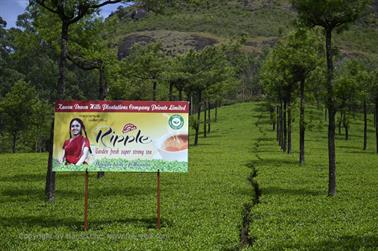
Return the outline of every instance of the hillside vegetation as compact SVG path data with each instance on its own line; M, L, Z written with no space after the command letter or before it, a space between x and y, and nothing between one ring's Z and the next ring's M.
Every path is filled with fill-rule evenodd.
M173 7L167 7L162 14L151 12L140 19L132 19L129 14L137 7L133 7L121 14L115 15L111 18L115 24L110 29L109 35L116 45L121 46L128 41L127 37L143 34L160 43L169 50L173 43L176 52L181 52L197 46L188 46L193 38L191 34L195 32L198 39L211 37L220 43L234 39L241 39L246 49L253 52L260 52L267 47L271 47L278 38L286 34L294 28L296 15L288 0L277 0L261 1L257 0L231 1L214 1L208 0L195 7L177 4ZM378 23L377 19L378 7L378 1L375 0L362 19L355 24L350 26L347 31L336 35L336 44L342 55L355 58L359 58L368 62L378 62L378 50L376 44L378 37Z

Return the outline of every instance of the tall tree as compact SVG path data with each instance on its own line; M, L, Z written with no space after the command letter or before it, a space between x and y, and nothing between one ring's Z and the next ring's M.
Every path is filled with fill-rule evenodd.
M2 117L4 124L4 129L11 135L12 141L12 152L15 153L17 140L22 132L29 128L33 117L33 109L39 101L37 97L37 93L35 89L24 81L20 80L15 83L11 89L0 102L1 117Z
M23 74L14 69L14 65L12 60L12 56L14 51L14 46L11 31L6 29L7 22L0 17L0 99L10 90L12 86L16 81L24 78Z
M173 100L174 99L173 94L174 90L173 88L177 89L178 93L178 97L177 95L178 100L183 100L183 93L186 87L190 84L189 80L190 74L187 74L186 72L183 57L184 59L185 55L179 55L177 56L169 59L168 62L167 66L163 72L164 78L168 81L169 85L169 95L168 93L169 100Z
M103 19L95 16L85 16L79 24L73 27L73 34L71 37L71 42L69 45L69 50L68 59L80 68L86 71L91 71L96 70L98 74L98 95L95 97L100 100L105 100L108 94L107 76L109 71L106 71L107 68L112 68L117 64L116 53L108 48L105 37L101 33L104 27ZM103 172L97 172L97 179L102 177L106 174Z
M65 70L68 52L69 30L70 26L78 22L86 15L93 13L99 8L108 4L117 3L122 0L108 0L104 1L92 0L83 0L79 1L69 0L30 0L31 5L38 4L59 18L61 24L60 39L59 71L59 75L57 83L57 99L64 99L65 83ZM55 195L55 172L52 171L52 156L53 134L53 124L52 122L50 137L50 145L49 156L46 180L45 192L48 200L53 202Z
M146 92L148 93L152 93L151 97L148 98L156 101L157 97L157 89L158 83L164 81L163 71L165 67L166 63L166 58L161 49L161 45L156 43L152 43L145 46L138 45L138 44L134 46L129 56L126 57L123 61L123 68L125 72L126 77L139 80L148 83L152 85L152 92ZM145 92L145 90L142 91Z
M203 50L198 52L192 51L188 52L182 59L185 70L185 74L188 78L190 83L186 88L186 93L195 93L197 97L196 107L197 107L197 122L195 138L195 145L198 144L198 139L200 124L200 117L203 98L209 93L207 93L210 89L217 90L216 86L221 87L220 90L225 90L230 86L236 86L235 74L235 70L234 68L227 59L222 48L212 47L207 47Z
M34 25L34 20L33 13L28 10L18 16L17 23L17 28L13 28L9 30L10 35L12 38L12 43L13 51L10 58L11 60L12 68L24 75L23 79L35 87L39 94L41 99L47 100L51 103L54 102L54 98L56 97L56 91L55 86L50 83L56 82L56 77L58 73L58 68L55 63L57 59L55 50L43 39L41 35L36 29Z
M278 64L279 61L276 57L276 53L273 49L268 55L263 64L261 68L260 74L260 78L261 84L265 93L267 94L268 102L274 102L274 101L278 103L277 114L278 119L277 124L277 140L279 145L282 150L286 149L286 137L283 135L286 135L286 131L284 129L284 114L283 104L284 100L284 78L280 71Z
M305 84L311 74L322 62L318 59L321 52L321 47L316 32L311 32L302 28L300 28L289 35L282 41L279 44L275 49L277 61L276 67L278 67L280 73L284 78L287 84L285 89L289 107L288 113L288 117L291 117L291 108L290 107L292 92L299 89L300 105L300 116L299 125L300 131L299 135L300 140L299 163L304 165L304 147L305 125L304 115L305 107L304 101L305 95ZM288 118L288 152L291 153L291 118Z
M58 98L63 97L64 93L65 85L65 67L68 53L69 31L70 26L78 22L85 16L93 13L99 8L109 4L121 2L121 0L110 0L106 1L90 0L72 1L74 0L31 0L31 4L36 3L55 15L59 18L61 23L60 42L59 72L58 85L57 84L58 94Z
M362 100L363 106L366 108L366 87L364 87L368 81L368 73L361 64L353 60L349 60L341 66L335 78L335 93L336 99L337 109L340 113L340 118L339 124L344 126L345 132L345 139L348 140L349 136L349 121L350 113L355 111L360 104L360 100ZM366 136L366 127L363 134ZM365 126L367 126L367 122L365 118ZM364 138L364 142L366 142L368 138ZM366 111L364 114L366 115Z
M336 164L335 141L335 116L336 112L333 79L334 71L333 57L334 53L332 46L332 33L335 29L344 27L348 24L355 21L366 7L368 0L357 0L353 1L347 0L319 0L315 1L311 0L291 0L294 7L298 12L300 20L306 25L311 27L318 26L323 27L325 34L326 60L327 62L327 104L329 120L328 127L328 141L329 171L328 194L330 196L336 196Z

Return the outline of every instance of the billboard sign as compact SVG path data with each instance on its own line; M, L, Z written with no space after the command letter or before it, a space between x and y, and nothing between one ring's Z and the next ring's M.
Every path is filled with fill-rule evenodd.
M189 102L143 101L57 101L55 106L53 165L53 171L86 171L145 172L188 172L188 116Z

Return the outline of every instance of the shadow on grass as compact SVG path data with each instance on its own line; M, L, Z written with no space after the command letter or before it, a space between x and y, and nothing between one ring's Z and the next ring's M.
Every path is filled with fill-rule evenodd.
M265 147L270 147L271 149L272 146L275 147L274 143L266 141L263 141L259 143L258 142L258 146ZM279 152L278 150L277 152Z
M269 159L263 158L262 162L259 164L262 166L276 167L284 165L292 165L299 166L299 164L298 160L284 159ZM292 167L286 167L289 168L294 168ZM287 153L283 153L281 154L285 154Z
M122 196L128 197L133 196L153 194L155 191L155 187L127 187L121 188L117 187L101 188L93 188L89 187L89 194L90 198L95 198L105 196L105 197ZM0 199L0 202L19 201L33 201L37 200L41 201L45 201L45 195L43 189L31 188L24 189L20 188L13 188L2 191L1 195L6 197ZM83 191L67 190L61 190L57 189L55 197L58 198L81 198L85 195ZM27 198L21 198L25 196Z
M360 135L349 135L349 139L347 140L345 140L345 135L342 135L336 134L335 137L336 140L342 142L350 142L352 140L361 139L364 137ZM328 136L319 136L319 140L320 139L328 140Z
M276 154L281 152L278 150L270 150L272 151L266 150L258 150L258 153L261 154L266 154L270 153L271 154ZM263 158L264 160L264 155Z
M208 134L206 138L223 138L224 136L225 135L215 134L209 133L211 134ZM205 139L204 137L203 139Z
M362 149L356 146L346 146L340 145L338 146L337 147L337 148L342 149L348 149L357 150L361 150L362 153Z
M0 177L0 183L1 181L8 182L42 182L44 183L46 179L46 175L45 173L41 173L39 174L19 174L12 176L6 176ZM57 173L56 175L58 179L62 178L67 179L75 179L75 178L83 176L83 172L66 172L62 173Z
M34 201L38 200L41 201L45 201L45 196L44 191L43 189L31 188L24 189L22 188L12 188L2 191L1 194L3 196L8 196L0 199L0 202L21 201L25 202L30 201ZM60 192L56 192L57 196L66 196L70 197L75 196L79 196L79 193L74 191L58 191ZM27 198L22 198L25 197Z
M127 197L132 196L145 195L154 194L156 190L157 189L153 186L146 186L142 187L121 187L123 188L116 187L96 188L97 189L91 188L89 188L89 196L91 196L94 198L101 196L109 197L116 196L125 196ZM82 197L82 193L78 193L81 195Z
M45 227L68 227L74 230L81 230L83 225L83 221L72 218L56 218L40 216L17 216L13 217L0 217L0 226L7 227L27 226L32 228L36 226ZM156 227L156 217L150 217L148 218L124 218L120 219L98 220L94 219L89 221L89 228L93 230L99 230L110 225L131 225L148 229ZM161 222L161 227L167 227L172 225L172 223L162 217Z
M304 246L302 245L291 245L286 247L278 246L276 250L285 248L294 249L302 249L312 251L317 251L340 250L375 250L378 246L378 236L368 235L370 236L345 236L332 240L325 241L321 242L311 243Z
M259 140L262 141L276 142L276 138L274 137L260 137Z
M265 188L263 187L261 188L263 196L264 195L274 194L281 195L287 194L290 195L305 195L318 196L322 195L323 196L327 194L323 191L318 191L303 189L293 189L277 187L267 187Z
M265 105L260 103L256 103L255 106L255 107L254 111L259 112L268 112L268 111Z
M259 117L261 116L254 116L255 119L259 119L258 123L261 125L271 125L271 122L269 118L266 117L268 116Z
M219 250L224 251L238 251L242 250L241 246L239 245L241 244L229 243L224 242L223 244L222 242L222 248Z
M17 174L19 175L10 176L6 176L0 177L0 183L1 181L8 182L24 182L22 181L30 182L45 181L46 177L46 175L44 174Z
M214 145L216 144L203 143L199 141L198 144L199 145L194 145L194 143L190 143L189 146L190 147L205 146L209 146Z
M367 151L362 150L358 151L344 151L344 153L360 154L369 155L377 155L378 157L378 153L375 152L371 150L372 151Z

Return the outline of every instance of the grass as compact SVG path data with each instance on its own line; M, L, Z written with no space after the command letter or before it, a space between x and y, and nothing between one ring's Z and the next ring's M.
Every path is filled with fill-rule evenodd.
M246 208L251 209L249 216L249 233L253 241L250 250L377 250L378 244L378 189L378 155L374 153L373 129L370 120L368 151L362 151L362 117L358 114L351 127L351 140L345 142L343 135L337 135L337 197L327 197L327 183L328 179L326 125L322 112L315 109L308 110L305 117L314 125L306 130L306 164L302 168L297 164L298 152L298 118L294 120L293 139L293 155L281 153L275 141L275 134L268 123L269 118L262 103L246 103L223 107L219 112L219 121L212 124L212 132L206 139L200 138L200 145L189 149L189 173L161 173L161 203L162 229L158 232L155 227L156 174L151 173L107 173L104 179L97 180L94 174L90 174L89 189L89 231L85 233L81 230L83 222L83 174L73 173L58 173L57 179L56 203L45 203L43 192L47 154L0 154L1 171L0 178L0 250L48 249L149 250L236 250L240 248L240 232ZM248 180L253 165L257 172L252 185ZM252 186L259 187L261 193L257 201Z
M0 217L0 250L49 249L76 249L117 250L121 249L140 250L218 250L238 247L242 216L243 204L249 201L252 188L248 182L247 177L250 171L245 165L250 160L250 147L256 135L245 138L244 134L253 129L252 105L248 104L241 104L224 108L219 114L219 122L213 125L213 131L206 139L200 138L200 146L190 147L189 164L189 173L179 174L161 173L161 205L162 227L160 231L155 230L156 190L156 174L146 173L107 173L104 179L97 180L94 174L90 174L89 187L89 224L90 230L86 233L82 232L83 210L83 174L71 173L58 173L57 178L56 202L52 204L45 202L43 194L47 154L0 154L1 169L0 184L0 205L2 213ZM244 111L240 115L234 116L238 111Z
M258 175L256 179L261 191L260 203L252 208L250 234L256 239L252 250L353 250L378 250L378 214L377 210L378 206L378 170L377 166L378 156L375 152L375 144L373 126L369 120L368 151L362 151L362 136L363 131L362 116L358 115L351 127L351 140L345 141L343 135L337 135L336 147L337 173L337 197L327 197L328 171L327 128L323 113L313 109L306 116L313 119L312 123L318 125L306 131L305 166L298 166L298 118L294 119L293 154L277 153L280 151L275 141L275 133L271 131L267 116L264 112L258 124L263 132L259 139L259 147L256 154L261 158L256 164Z

